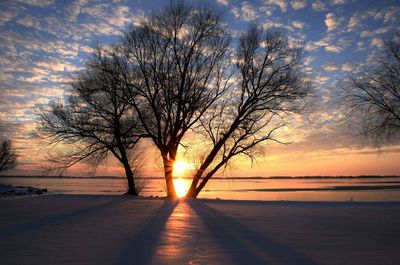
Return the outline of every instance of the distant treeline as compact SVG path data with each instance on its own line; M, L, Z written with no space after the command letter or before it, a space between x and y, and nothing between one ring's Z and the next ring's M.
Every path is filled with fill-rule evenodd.
M260 176L242 177L214 177L214 179L221 179L242 180L246 180L269 179L362 179L385 178L400 178L400 175L359 175L357 176L274 176L264 177ZM51 176L29 175L28 176L22 175L0 175L0 178L61 178L92 179L120 179L125 177L123 176L83 176L85 177L79 176ZM165 179L162 177L138 177L138 179ZM189 177L185 179L192 179Z

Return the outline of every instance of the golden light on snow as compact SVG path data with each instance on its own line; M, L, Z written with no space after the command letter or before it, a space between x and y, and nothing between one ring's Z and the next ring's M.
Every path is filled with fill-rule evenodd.
M174 179L173 181L176 193L179 198L181 198L185 196L189 188L189 182L187 180L181 179Z

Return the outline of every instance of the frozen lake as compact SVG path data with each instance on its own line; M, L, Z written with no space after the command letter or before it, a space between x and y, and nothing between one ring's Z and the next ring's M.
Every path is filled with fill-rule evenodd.
M243 200L294 201L400 201L400 178L396 177L380 177L378 178L289 178L285 179L257 178L253 178L225 179L221 178L213 179L209 182L199 197L202 198L213 198ZM50 194L99 194L104 195L123 194L126 190L126 181L122 178L98 178L38 177L0 177L0 183L15 185L26 185L41 188L47 188ZM149 179L140 179L143 185L142 196L165 196L165 185L163 179L160 178L156 179L153 178ZM184 179L180 181L185 181L189 186L190 180Z

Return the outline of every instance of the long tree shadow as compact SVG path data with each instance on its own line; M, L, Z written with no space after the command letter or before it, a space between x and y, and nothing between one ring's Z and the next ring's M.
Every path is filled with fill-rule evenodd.
M14 235L23 233L29 230L35 230L39 228L47 225L51 225L55 223L61 222L65 222L74 218L92 214L94 212L115 206L116 205L131 198L124 196L116 197L109 201L97 205L85 207L75 211L58 214L54 216L39 219L29 223L15 226L7 229L6 231L0 231L0 237L4 239L6 237L14 236Z
M121 253L121 254L115 264L150 264L158 243L160 237L164 229L169 218L172 213L178 202L179 201L174 200L166 199L162 205L152 217L148 221L145 227L135 236L127 243Z
M189 200L188 203L201 219L220 245L228 254L232 255L236 264L273 264L292 265L296 264L301 265L319 265L316 262L290 248L267 237L253 230L234 219L208 206L204 202L197 200Z

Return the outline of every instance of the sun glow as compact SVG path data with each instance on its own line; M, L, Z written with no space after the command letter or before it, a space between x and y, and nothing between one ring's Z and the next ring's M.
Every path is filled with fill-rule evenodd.
M188 181L183 179L177 179L173 180L173 181L176 193L176 195L180 198L185 196L189 188Z
M187 174L189 170L190 170L194 167L192 165L184 161L180 161L182 160L178 161L175 161L173 165L173 176L180 177L186 176L184 175Z

